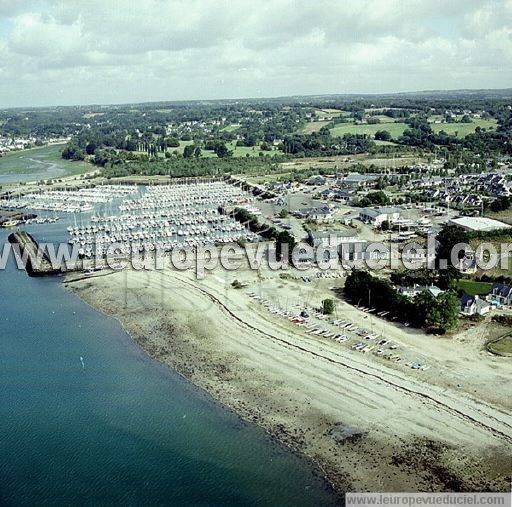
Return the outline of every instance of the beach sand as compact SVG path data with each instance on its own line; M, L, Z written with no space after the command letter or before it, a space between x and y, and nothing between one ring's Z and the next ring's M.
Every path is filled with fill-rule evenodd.
M246 295L246 290L230 287L235 277L249 284L249 288L279 298L283 305L299 300L317 303L329 292L328 283L304 286L297 282L280 280L277 274L248 271L206 273L205 280L196 280L193 271L169 271L140 271L126 270L69 282L66 286L95 308L119 319L127 331L148 354L173 368L245 419L261 426L277 439L313 460L338 491L452 491L509 490L512 471L512 360L494 357L483 351L486 329L472 329L452 338L437 338L375 318L370 324L407 350L433 366L422 373L400 365L394 365L372 354L360 354L344 344L308 335L286 319L273 315ZM368 326L368 315L339 300L336 312Z

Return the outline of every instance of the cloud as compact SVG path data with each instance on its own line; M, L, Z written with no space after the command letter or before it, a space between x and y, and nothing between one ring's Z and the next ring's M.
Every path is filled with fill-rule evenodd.
M434 88L505 87L512 81L512 0L407 0L361 0L357 2L293 0L168 0L0 1L0 105L69 103L260 96L306 93L382 92Z

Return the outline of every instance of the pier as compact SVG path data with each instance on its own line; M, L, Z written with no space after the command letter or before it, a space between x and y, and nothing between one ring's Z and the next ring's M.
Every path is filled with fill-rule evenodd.
M24 231L19 231L12 233L7 237L10 243L19 245L21 257L25 264L25 268L29 276L46 276L60 274L61 270L60 268L56 269L53 267L46 253L38 253L39 245L32 235Z

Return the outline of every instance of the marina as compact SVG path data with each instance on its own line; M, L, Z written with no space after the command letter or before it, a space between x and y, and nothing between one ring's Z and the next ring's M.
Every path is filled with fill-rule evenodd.
M125 198L118 207L119 213L93 214L87 224L68 227L69 243L79 245L79 254L88 258L106 254L113 245L121 253L152 251L156 250L169 251L175 248L186 248L212 246L240 241L258 241L258 235L252 232L228 215L224 215L219 212L219 207L240 205L249 202L252 198L248 193L223 182L211 182L182 185L171 185L148 187L141 187L141 195L136 198Z
M17 210L22 210L27 209L53 212L70 213L81 213L93 211L95 205L109 203L116 199L137 193L137 186L117 185L102 185L89 188L82 188L75 190L51 190L43 192L31 193L6 200L3 206Z

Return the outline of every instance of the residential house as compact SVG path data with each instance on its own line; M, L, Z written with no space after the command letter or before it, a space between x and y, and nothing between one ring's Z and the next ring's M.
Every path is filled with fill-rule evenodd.
M483 315L489 312L491 308L491 306L487 301L480 299L478 295L472 296L465 294L460 298L460 303L461 313L468 316L475 315Z
M495 301L502 305L512 305L512 286L510 285L499 283L494 283L491 290L490 294L488 296L488 300Z
M326 178L320 175L316 175L309 178L306 182L307 185L325 185L327 181Z
M444 291L433 285L429 286L423 286L416 284L412 286L402 286L398 288L398 292L402 295L412 298L426 291L430 293L433 296L437 298L438 295L444 292Z
M293 215L297 217L314 221L314 222L323 223L331 222L333 219L333 210L327 206L320 206L322 207L310 208L306 208L293 212Z

